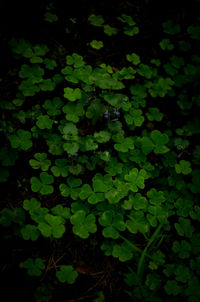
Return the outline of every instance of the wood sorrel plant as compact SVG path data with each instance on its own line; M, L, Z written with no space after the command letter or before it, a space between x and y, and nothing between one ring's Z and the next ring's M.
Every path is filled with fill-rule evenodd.
M28 41L13 38L10 43L13 53L21 63L17 76L19 81L15 98L1 102L2 115L1 128L4 145L0 149L1 170L0 179L2 183L9 182L9 175L17 162L25 156L24 165L25 169L32 169L32 174L27 174L22 186L22 179L18 178L18 185L23 187L24 200L19 205L2 209L0 222L3 227L9 228L11 235L20 237L27 241L47 240L64 243L66 239L65 234L71 232L74 241L90 238L98 238L97 245L107 257L111 256L126 264L125 269L122 274L127 287L126 291L134 301L169 301L171 295L179 299L196 302L200 300L199 283L200 248L199 244L200 234L198 230L200 219L200 209L198 201L200 172L199 168L200 160L199 146L193 138L200 132L199 121L195 113L200 104L197 86L200 75L200 57L192 50L199 38L199 26L188 26L187 31L187 41L181 39L185 32L171 20L163 22L163 37L158 49L163 55L146 62L132 49L124 57L125 66L117 67L103 63L89 64L83 56L75 52L67 55L63 66L57 61L56 52L45 45L33 45ZM88 19L88 24L100 28L108 36L123 34L129 38L139 34L139 29L132 17L124 14L117 18L116 25L120 22L119 28L104 23L104 17L92 14ZM50 268L59 282L72 284L79 279L76 267L66 259L62 259L54 266ZM47 259L38 251L39 258L32 255L20 265L32 276L39 276L49 269ZM98 50L106 43L94 40L91 46ZM175 119L171 112L172 110L176 112Z

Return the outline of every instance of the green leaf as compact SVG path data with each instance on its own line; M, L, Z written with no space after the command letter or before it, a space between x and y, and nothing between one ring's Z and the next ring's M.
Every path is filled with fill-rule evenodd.
M39 128L43 130L44 129L51 129L54 122L54 121L50 119L48 115L42 115L38 117L37 120L36 124Z
M28 258L22 265L22 267L26 268L27 270L28 275L33 276L41 276L42 274L42 270L46 269L45 268L45 266L41 258L37 258L33 259L32 258Z
M88 20L93 26L97 26L97 27L102 25L104 22L104 20L102 16L100 15L91 14L88 19Z
M171 50L175 47L174 46L169 39L165 38L167 39L163 39L159 44L162 50Z
M136 24L133 20L131 16L125 14L121 14L121 17L118 17L117 19L124 23L126 23L130 26L134 26Z
M167 293L167 294L171 295L176 296L180 293L182 292L182 287L178 285L178 283L174 280L168 280L164 287L164 288Z
M88 238L89 237L89 233L94 233L97 231L97 227L95 223L95 216L92 214L86 215L86 213L84 210L80 210L71 216L70 221L73 225L73 230L74 234L84 239Z
M175 228L176 228L177 232L180 236L184 236L188 238L191 238L192 236L193 231L194 233L195 228L191 225L191 221L188 219L180 217L178 220L179 222L174 224Z
M34 225L29 224L25 225L21 230L21 233L24 240L29 240L36 241L38 238L40 234L36 226Z
M50 165L51 165L51 161L47 159L47 154L45 153L35 153L34 156L35 159L33 159L29 160L29 163L33 169L41 169L42 171L46 171L48 170Z
M52 91L54 90L56 86L55 82L50 79L45 79L42 81L43 82L39 84L40 89L43 91Z
M180 33L180 26L179 24L175 25L174 24L172 20L169 20L167 21L163 23L162 22L163 32L170 34L168 35L174 35Z
M46 68L50 70L53 70L57 65L56 61L52 59L46 58L45 58L43 62L44 62Z
M154 188L153 188L147 192L147 195L149 199L150 203L157 206L162 204L166 199L164 195L164 192L162 191L158 191Z
M102 233L105 238L111 238L115 239L119 238L119 231L124 231L126 228L126 226L123 220L123 215L121 214L117 214L113 211L112 210L108 210L104 212L100 215L99 222L104 228Z
M177 174L181 174L181 173L185 175L190 174L192 171L190 162L189 162L185 160L180 160L179 164L177 164L175 165L175 169Z
M124 241L121 245L115 244L113 248L112 255L114 257L119 258L119 259L121 262L125 262L131 260L133 257L133 252L129 245L125 242Z
M64 88L64 97L68 99L68 100L73 102L79 99L81 99L82 95L81 90L78 88L73 89L69 87L65 87L67 88Z
M51 171L55 177L60 177L60 176L64 177L68 176L68 171L67 160L65 159L56 159L55 164L56 165L51 167Z
M90 43L91 47L95 49L100 49L104 46L102 41L92 40Z
M18 129L16 134L17 135L13 134L8 137L10 141L12 147L14 148L18 148L26 151L27 150L31 148L33 144L31 140L31 133L28 131L22 129Z
M127 54L126 57L127 61L131 62L132 64L136 65L140 64L140 58L137 54L133 53L131 54Z
M73 266L69 265L61 265L60 270L56 272L56 276L59 281L63 283L68 282L66 283L71 284L75 283L76 280L78 276L78 272L74 270Z
M109 25L104 25L104 33L108 35L109 36L116 35L117 33L117 28L113 27Z
M39 179L36 177L32 177L31 180L31 188L33 192L38 192L39 190L42 195L47 195L53 193L54 189L55 188L51 185L54 181L54 177L46 172L41 172L40 175L40 179Z
M163 119L164 115L164 114L160 112L159 108L155 107L150 107L147 113L146 114L147 117L149 121L161 121Z
M124 177L124 179L130 183L129 188L132 192L137 192L138 190L138 188L144 189L145 185L144 184L145 179L149 178L148 177L146 171L142 169L139 172L137 168L132 168L134 169L130 170L129 174L126 174Z

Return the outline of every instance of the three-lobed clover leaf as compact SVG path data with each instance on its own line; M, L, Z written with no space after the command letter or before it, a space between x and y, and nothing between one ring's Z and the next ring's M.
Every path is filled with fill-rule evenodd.
M53 70L57 65L56 61L52 59L46 58L43 60L43 64L44 63L46 68L50 70Z
M118 258L121 262L125 262L131 260L133 257L133 251L129 245L125 242L124 241L121 245L117 244L114 245L112 253L112 256Z
M64 218L65 219L69 219L71 215L70 210L70 209L59 204L59 205L54 206L56 207L51 208L51 212L56 216L60 216Z
M147 195L149 199L149 202L154 205L158 206L162 204L166 199L164 195L164 192L162 191L158 191L154 188L153 188L147 192Z
M180 162L179 163L175 165L175 169L177 174L181 174L182 172L182 174L187 175L191 173L192 171L191 167L191 163L188 161L184 160L180 160Z
M44 108L47 110L47 114L51 116L56 116L60 114L61 112L60 108L61 108L63 104L62 100L58 97L55 97L51 100L47 99L42 106Z
M16 134L13 134L8 137L10 141L11 145L13 148L17 148L21 149L25 151L31 148L33 144L31 140L31 133L28 131L22 129L18 129Z
M90 46L95 49L100 49L104 46L102 41L93 40L90 42Z
M132 168L134 169L130 170L129 174L126 174L124 177L125 180L130 183L129 188L132 192L137 192L138 190L138 188L144 189L145 185L144 184L145 179L149 178L148 177L146 171L143 169L142 168L139 172L137 168Z
M150 138L145 136L140 139L141 146L142 150L145 155L149 154L152 150L156 154L163 154L169 151L169 148L165 145L168 143L169 139L167 134L163 133L162 133L158 130L153 130L150 135Z
M68 99L68 100L73 102L79 99L81 99L82 95L82 93L80 89L78 88L72 89L74 88L67 87L65 88L64 89L64 97Z
M170 35L174 35L180 33L180 26L179 24L175 25L174 24L172 20L168 20L168 21L162 23L163 31L164 32Z
M109 141L111 137L111 136L110 132L106 131L98 131L100 132L95 132L94 135L95 140L99 143L105 143Z
M189 258L190 254L192 250L191 244L185 240L181 240L180 242L176 240L173 242L172 251L177 254L178 254L179 258L184 259Z
M168 280L164 287L165 290L167 294L171 295L176 296L180 293L182 292L182 287L178 285L178 284L176 280Z
M75 103L71 102L65 105L62 109L65 114L66 114L66 118L67 120L75 123L79 122L81 116L84 116L85 111L84 110L85 102L83 100L79 100L79 101Z
M66 283L70 284L73 284L77 278L78 276L78 272L74 270L73 266L69 265L61 265L60 270L56 272L56 276L58 280L62 283L68 282Z
M128 149L133 150L134 148L134 139L133 141L132 137L125 137L127 138L122 137L122 139L118 142L115 144L114 145L114 149L115 149L120 152L127 152L130 150Z
M54 189L55 188L51 185L54 181L54 177L46 172L41 172L40 175L40 179L39 179L36 177L32 177L31 180L31 188L33 192L39 192L39 190L42 195L45 195L53 193Z
M164 114L160 112L159 108L155 107L150 107L147 113L146 114L147 117L149 121L161 121L163 118Z
M133 53L131 54L127 54L126 57L127 61L131 62L132 64L137 65L140 63L140 58L137 54Z
M29 79L31 80L33 84L42 82L43 81L42 77L44 74L44 69L37 65L31 65L23 64L19 73L19 77L23 79Z
M85 64L85 63L82 56L78 55L77 53L73 53L71 57L69 54L66 58L66 61L67 65L73 65L75 69L76 68L80 68L84 66Z
M64 177L68 176L68 169L69 171L67 164L67 160L63 158L64 159L56 159L55 162L55 166L53 166L51 167L51 171L55 177L60 177L60 176Z
M104 25L104 33L108 35L109 36L116 35L117 33L117 28L113 27L109 25Z
M97 227L95 223L95 218L94 214L89 214L88 216L84 210L80 210L76 212L71 216L70 221L73 225L73 230L74 234L84 239L88 238L89 237L89 233L94 233L97 231Z
M178 223L175 223L174 225L177 232L180 236L184 236L188 238L191 238L193 233L195 229L191 224L191 221L189 219L180 217L179 216Z
M48 170L50 165L51 165L51 161L47 159L47 154L45 153L35 153L34 156L35 159L33 159L29 160L29 163L33 169L41 169L42 171L46 171Z
M55 216L49 213L44 216L44 221L39 223L38 226L38 228L43 236L45 237L49 237L53 236L55 238L61 238L63 235L65 231L65 225L64 227L65 221L65 219L61 216Z
M88 20L93 26L97 26L98 27L102 25L103 25L104 21L103 17L100 15L91 14L88 19Z
M20 231L21 231L21 234L24 240L29 240L36 241L38 238L40 234L36 226L34 225L29 224L25 225Z
M46 129L51 129L54 122L54 121L50 119L48 115L40 115L37 119L36 125L41 129L43 130Z
M104 212L100 215L99 222L104 228L102 232L103 236L106 238L111 238L115 239L119 238L119 231L124 231L126 228L126 226L123 219L123 215L115 212L111 210L108 210Z
M168 38L164 39L159 43L159 44L162 50L171 50L175 47L174 46Z
M145 120L143 115L141 114L143 113L141 109L130 108L129 113L126 113L124 116L125 120L128 125L133 125L139 127L143 124L144 120Z
M32 258L28 258L24 263L22 263L21 267L26 268L24 269L28 269L27 270L28 275L33 276L41 276L42 274L42 270L46 269L45 268L45 266L41 258L37 258L33 259Z
M139 232L143 233L143 234L148 232L150 228L149 224L145 217L144 216L144 212L142 211L131 211L129 216L128 214L128 218L129 218L126 222L127 229L132 233L135 234Z

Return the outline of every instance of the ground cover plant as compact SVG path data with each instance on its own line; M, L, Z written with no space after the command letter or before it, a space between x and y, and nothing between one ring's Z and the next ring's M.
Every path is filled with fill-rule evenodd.
M178 23L171 19L165 19L161 24L161 38L157 43L155 55L148 59L133 46L140 33L140 27L135 16L127 12L121 13L110 22L103 15L95 13L88 14L84 25L90 33L90 39L83 41L91 56L77 51L66 51L60 46L54 47L17 37L10 38L9 45L17 67L9 73L17 80L14 96L3 99L0 104L1 118L0 179L3 187L19 191L16 200L5 199L0 214L0 224L6 240L17 240L23 248L16 265L35 282L40 282L35 291L33 301L70 301L123 301L179 301L198 302L200 298L199 286L200 248L199 222L200 218L199 193L200 166L200 147L198 137L200 133L200 121L198 115L200 104L199 84L200 74L200 58L198 52L200 33L199 16L190 24ZM121 59L116 63L104 59L119 35L130 46L120 53ZM52 26L60 21L52 4L45 7L44 20ZM73 16L67 22L66 35L73 36L78 20ZM108 290L112 283L116 293ZM76 292L83 282L83 291Z

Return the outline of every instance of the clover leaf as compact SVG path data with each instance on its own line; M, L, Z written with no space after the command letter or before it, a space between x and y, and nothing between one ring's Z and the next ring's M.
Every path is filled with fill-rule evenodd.
M153 149L155 154L162 154L168 152L169 150L169 148L164 144L167 144L169 140L168 136L164 133L162 133L158 130L153 130L150 135L150 138L146 137L143 137L140 139L141 145L142 150L145 155L149 154Z
M128 125L133 125L139 127L143 124L144 120L144 116L142 114L142 110L133 108L131 108L128 113L124 115L125 120Z
M133 192L137 192L138 190L138 188L144 189L145 185L144 184L145 179L149 178L148 177L146 171L142 169L139 172L137 168L134 168L130 170L129 174L126 174L124 177L124 178L128 183L129 181L129 189Z
M82 200L86 200L93 192L91 186L88 184L84 184L81 188L81 192L79 194L80 199Z
M167 293L167 294L175 296L182 292L182 287L178 285L177 281L173 280L168 280L164 287L164 288Z
M117 33L117 29L116 28L109 25L104 25L104 33L108 35L109 36L116 35Z
M60 216L64 218L65 219L69 219L71 215L70 210L70 209L59 204L59 205L54 206L56 207L51 208L51 212L56 216Z
M36 241L38 238L40 234L36 226L34 225L28 224L26 225L20 230L23 238L25 240L29 240Z
M27 269L27 271L28 275L33 276L41 276L42 274L42 270L46 269L45 268L45 266L41 258L37 258L33 259L32 258L28 258L21 266L26 269Z
M117 244L114 245L112 253L112 256L116 258L120 258L118 259L122 262L125 262L132 259L133 257L133 252L130 246L125 242L124 241L121 245Z
M39 223L38 226L38 228L43 236L45 237L49 237L53 236L55 238L61 238L65 231L65 225L64 227L65 221L65 219L61 216L55 216L48 213L44 217L44 221Z
M45 13L44 16L45 21L52 23L58 21L58 18L56 14L49 11Z
M161 205L166 199L164 195L164 192L162 191L158 191L154 188L153 188L147 192L147 195L149 198L150 203L154 205Z
M189 258L190 254L192 250L191 244L185 240L181 240L180 242L176 240L173 243L172 250L173 252L178 254L179 258L184 259Z
M61 112L60 108L61 108L63 104L62 100L58 97L55 97L51 100L45 100L44 104L41 106L47 110L47 114L51 116L55 116L60 114Z
M97 227L95 223L95 218L94 214L92 214L86 215L86 212L84 210L80 210L76 212L71 216L70 221L73 225L73 230L74 234L84 239L88 238L89 237L89 233L94 233L97 231Z
M65 87L67 88L64 88L64 97L68 99L68 100L73 102L79 99L81 99L82 95L81 90L78 88L73 89L69 87Z
M27 150L31 148L33 144L31 140L31 133L28 131L22 129L18 129L16 134L13 134L8 137L10 141L12 147L14 148L18 148L26 151Z
M54 177L46 172L41 172L40 175L40 179L39 179L36 177L32 177L31 180L31 188L33 192L39 192L39 190L42 195L45 195L53 193L54 189L55 188L51 185L54 181Z
M132 198L131 202L135 210L145 210L147 206L147 199L139 193L136 193L134 197Z
M124 29L124 34L125 34L129 36L133 36L139 33L139 27L135 26L125 26Z
M169 20L167 21L163 23L162 22L163 32L170 34L171 35L172 35L180 33L180 26L179 24L175 25L174 25L172 20Z
M44 129L51 129L54 122L54 121L50 119L48 115L40 115L37 119L36 125L41 129L43 130Z
M44 79L40 84L39 82L39 86L42 91L52 91L54 90L56 86L55 82L50 79Z
M108 210L104 212L100 215L99 222L104 228L102 232L103 236L106 238L111 238L115 239L119 238L119 231L124 231L126 228L126 226L123 220L123 215L121 214L115 213L115 212L111 210Z
M15 223L16 223L20 225L24 225L25 218L25 214L23 210L21 208L17 208L17 207L12 210L11 210L7 208L3 208L0 212L1 215L0 219L0 223L3 227L7 227L11 225L13 221Z
M160 112L159 108L155 107L150 107L147 113L146 114L147 117L149 121L161 121L163 118L164 114Z
M53 70L57 65L56 61L52 59L46 58L45 58L43 62L44 62L46 68L50 70Z
M42 171L46 171L48 170L50 165L51 165L51 161L47 159L47 154L45 153L35 153L34 156L35 159L33 159L29 160L29 163L33 169L41 169Z
M63 283L67 282L68 284L72 284L74 283L78 276L78 272L74 270L73 266L69 265L61 265L60 270L56 272L56 276L59 281Z
M100 15L91 14L88 19L88 20L93 26L97 26L97 27L101 26L104 22L104 20L102 16Z
M109 141L111 137L110 133L107 131L102 131L98 132L95 132L94 135L95 140L99 143L105 143Z
M85 63L82 56L78 55L77 53L73 53L71 57L69 54L66 58L66 61L67 65L74 65L74 68L80 68L84 66L85 64Z
M190 174L192 171L190 162L185 160L180 160L179 164L177 164L175 165L175 169L177 174L181 174L181 173L185 175Z
M119 143L114 144L114 147L117 151L122 152L128 152L130 148L132 151L134 148L134 142L132 138L130 137L123 138L125 137L123 137Z
M48 152L54 155L60 155L64 152L63 147L63 142L62 137L59 137L61 136L55 133L51 133L50 136L48 133L46 137L45 136L46 142L48 146L49 147Z
M66 119L75 123L79 122L80 117L83 116L84 116L85 111L84 110L85 102L81 100L77 101L79 102L73 103L71 102L62 107L63 112L66 114Z
M135 210L130 212L130 215L128 215L128 219L129 218L126 222L127 229L132 233L135 234L139 231L139 232L144 233L148 232L150 228L149 224L145 217L144 216L144 212L140 211L135 211Z
M187 29L187 31L190 35L192 39L194 39L199 40L200 38L200 26L189 26Z
M178 220L178 223L175 223L174 225L178 234L181 236L184 236L188 238L191 238L193 231L194 233L195 228L191 225L191 221L189 219L180 217Z
M42 82L42 77L44 74L44 69L43 69L37 65L31 65L23 64L19 73L19 77L25 79L27 78L31 80L33 84Z
M126 57L127 61L131 62L132 64L137 65L140 63L140 58L137 54L133 53L131 54L127 54Z
M165 38L167 39L163 39L159 44L162 50L171 50L175 47L174 46L169 39Z
M91 47L95 49L100 49L104 46L102 41L92 40L90 43Z
M55 164L56 165L51 167L51 171L55 177L59 177L60 176L64 177L68 176L68 171L67 160L65 159L56 159Z

